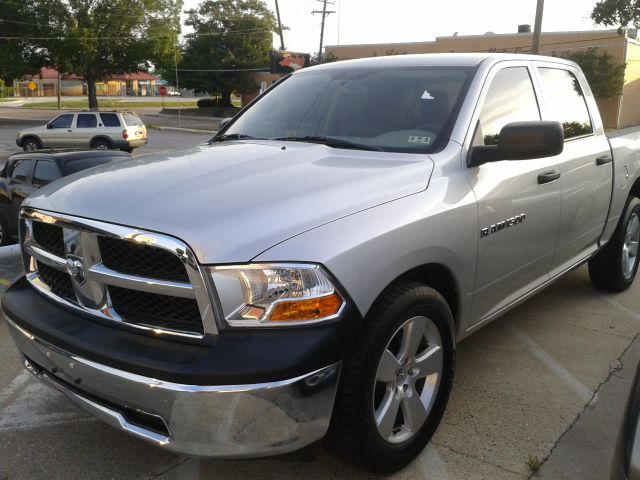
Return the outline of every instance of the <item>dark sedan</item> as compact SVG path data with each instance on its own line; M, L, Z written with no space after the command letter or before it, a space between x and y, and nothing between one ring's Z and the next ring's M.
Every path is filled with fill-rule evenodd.
M128 153L116 151L105 151L94 150L90 151L57 151L45 152L41 151L16 154L9 157L0 167L0 245L5 245L16 242L18 235L18 213L23 200L32 192L62 177L93 167L114 161L120 161L131 157Z

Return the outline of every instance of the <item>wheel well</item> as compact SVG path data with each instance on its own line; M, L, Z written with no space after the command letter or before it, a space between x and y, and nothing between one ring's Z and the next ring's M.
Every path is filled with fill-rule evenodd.
M426 285L438 291L445 299L451 310L454 319L457 324L457 319L459 307L459 297L458 290L455 278L447 268L440 264L431 263L416 267L404 273L395 280L408 279L416 281Z
M640 198L640 178L639 178L637 179L636 179L630 190L629 195L634 196Z
M24 146L25 142L30 139L36 140L41 146L42 144L42 140L41 142L40 138L35 135L25 135L21 141L21 146Z
M90 146L93 147L98 141L102 141L106 142L109 146L112 146L112 142L108 137L104 137L100 136L99 137L95 137L91 139Z

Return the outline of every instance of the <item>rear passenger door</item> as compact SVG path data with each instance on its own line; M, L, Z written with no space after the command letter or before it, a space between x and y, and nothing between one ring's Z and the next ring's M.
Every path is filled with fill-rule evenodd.
M544 119L558 121L563 125L565 137L564 151L560 156L559 170L561 174L562 199L557 248L555 253L550 276L559 274L578 263L597 249L597 244L606 222L611 196L613 163L610 148L601 124L596 124L590 115L588 105L592 108L597 108L588 86L579 80L584 78L574 66L545 62L536 62L536 68L542 94Z
M51 160L38 160L34 172L32 182L33 191L45 186L54 181L62 176L56 163Z
M465 168L465 173L477 200L479 221L478 230L479 237L472 316L480 321L487 320L524 295L547 281L556 244L560 211L560 181L548 181L542 174L558 169L558 156L525 160L504 160ZM509 123L521 121L538 121L541 119L530 62L501 62L496 65L489 74L472 120L472 139L465 142L466 152L474 146L495 145L502 128Z
M123 127L121 123L117 113L111 112L100 112L99 115L99 127L102 133L107 136L111 139L117 141L122 140L122 135Z
M91 140L99 133L98 128L98 121L95 113L77 113L76 127L74 131L74 143L77 148L90 148Z

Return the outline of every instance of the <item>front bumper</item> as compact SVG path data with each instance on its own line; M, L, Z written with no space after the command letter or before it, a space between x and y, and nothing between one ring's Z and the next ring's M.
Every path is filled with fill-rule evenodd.
M54 346L21 327L7 315L6 319L13 337L24 358L26 368L40 380L63 393L81 407L112 426L166 449L180 454L229 458L270 456L295 451L323 437L328 428L339 378L340 362L290 380L254 384L213 386L180 384L135 374L94 362Z

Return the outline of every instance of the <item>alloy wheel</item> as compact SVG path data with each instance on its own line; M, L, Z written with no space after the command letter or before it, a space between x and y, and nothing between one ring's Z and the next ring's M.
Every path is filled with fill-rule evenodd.
M625 278L629 278L632 276L637 259L638 251L638 247L640 239L640 220L637 214L633 213L629 219L623 243L621 261L622 270Z
M378 432L385 441L396 444L405 442L413 437L426 422L438 392L443 370L443 355L442 340L437 327L433 321L423 316L416 316L405 321L395 332L388 343L379 362L374 387L374 419Z

